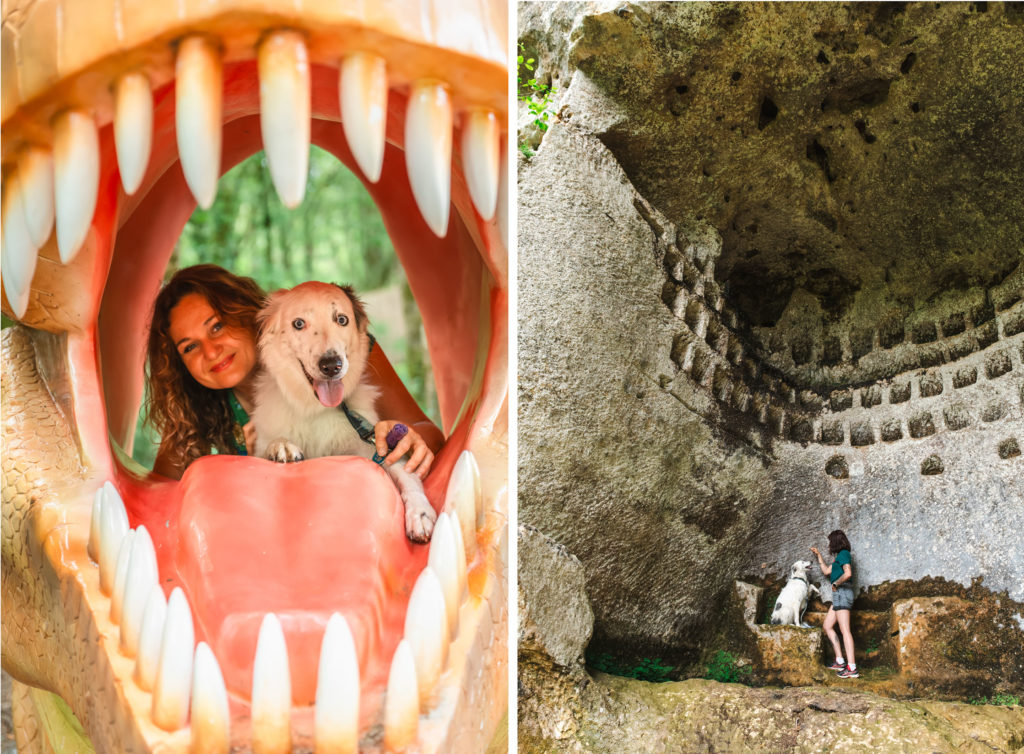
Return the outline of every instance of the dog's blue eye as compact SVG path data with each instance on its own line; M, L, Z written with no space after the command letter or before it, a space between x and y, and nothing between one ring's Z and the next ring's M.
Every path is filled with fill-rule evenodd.
M347 325L349 321L348 317L344 314L339 314L335 317L338 324L343 326Z
M295 330L302 330L305 326L305 322L302 318L298 318L293 320L292 324Z

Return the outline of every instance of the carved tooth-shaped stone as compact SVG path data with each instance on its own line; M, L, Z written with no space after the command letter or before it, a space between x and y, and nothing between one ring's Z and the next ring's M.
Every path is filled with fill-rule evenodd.
M116 152L122 184L127 194L132 195L139 188L149 162L153 131L153 98L148 76L138 71L125 74L118 80L115 91L114 135Z
M394 654L389 674L385 704L383 741L385 750L389 752L403 752L416 741L418 731L419 697L415 665L412 650L407 639L403 639L398 645Z
M446 87L438 81L425 80L414 83L407 105L405 130L405 147L407 171L413 195L427 225L440 238L446 235L449 217L450 195L452 130L452 104Z
M344 58L339 76L340 100L343 129L350 149L357 163L367 179L376 184L380 177L384 154L388 88L385 59L366 53L354 53Z
M481 523L480 516L482 505L480 475L478 466L472 452L464 450L456 461L447 488L444 509L456 511L461 525L467 560L472 561L476 554L477 547L476 530Z
M97 126L91 116L82 110L64 111L53 122L54 189L57 238L59 253L62 262L67 264L75 257L85 241L95 212L99 182L100 152Z
M464 597L468 588L467 579L467 561L461 525L456 511L452 509L446 512L451 521L455 544L456 556L458 567L458 594L460 604Z
M447 513L442 512L438 517L429 546L428 564L436 575L443 592L449 638L457 636L459 607L461 602L461 592L459 588L459 570L457 560L457 548L452 527L452 522Z
M258 636L253 671L253 682L251 714L252 722L252 748L255 754L285 754L291 751L290 725L291 695L290 673L285 639L280 622L275 614L269 612L263 619Z
M466 114L462 126L462 155L465 177L470 195L480 215L486 220L490 220L494 214L497 200L500 165L499 153L500 139L499 125L495 112L485 109L473 109Z
M200 207L208 209L215 199L221 160L222 126L222 73L220 51L211 39L201 36L192 36L181 41L177 54L175 91L176 99L176 131L179 157L186 182Z
M309 60L304 36L296 31L285 30L270 32L260 43L258 52L261 134L272 181L283 204L290 208L297 207L302 201L305 192L310 142L310 113L311 105Z
M123 539L129 529L127 513L119 494L110 482L105 482L101 490L103 497L99 543L98 547L101 589L104 594L112 595L116 579L117 561Z
M161 643L160 659L154 688L152 714L154 723L165 730L174 731L184 726L188 718L194 642L194 629L190 607L182 590L177 586L170 595Z
M41 248L47 241L53 228L55 216L54 201L54 166L52 152L48 149L37 147L31 147L20 157L18 169L23 195L23 205L29 234L36 248Z
M22 317L27 309L31 282L34 275L37 259L37 248L30 235L23 205L23 193L19 171L15 169L5 182L2 213L3 233L2 262L2 276L4 291L16 317Z
M167 613L167 602L160 584L154 584L149 593L143 614L136 664L133 677L137 685L145 691L152 691L155 684L160 657L162 637Z
M125 590L127 583L128 568L130 561L132 543L135 535L135 530L129 530L121 540L121 545L117 557L113 591L111 597L110 620L116 625L120 625Z
M144 525L140 525L136 530L133 540L122 607L120 626L120 648L129 657L135 656L138 649L145 608L152 586L159 583L159 575L155 550L150 536Z
M315 723L315 749L318 754L356 754L358 750L358 735L360 690L360 679L358 659L353 638L347 622L341 614L333 613L329 621L322 642L317 681Z
M226 754L230 749L230 718L228 698L226 688L218 662L209 646L204 642L199 642L195 649L191 706L190 730L191 734L190 754Z
M95 494L91 514L89 540L87 546L87 553L90 558L98 564L101 533L103 503L104 497L103 487L99 487Z
M509 203L508 186L508 160L507 147L503 142L501 150L499 177L498 184L499 188L497 206L497 221L500 237L504 246L508 248L509 243L508 222L508 207Z
M444 595L440 581L431 567L427 566L421 573L413 589L408 605L404 628L404 635L413 653L421 711L425 712L432 706L437 686L447 658L449 639Z

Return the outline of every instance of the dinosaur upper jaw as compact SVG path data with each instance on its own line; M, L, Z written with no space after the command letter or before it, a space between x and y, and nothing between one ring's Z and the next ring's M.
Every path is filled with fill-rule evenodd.
M79 655L43 663L23 657L32 637L5 634L4 663L22 680L55 690L67 699L99 749L127 739L144 748L185 747L196 730L154 723L152 695L133 681L137 659L121 645L124 627L111 620L112 592L99 584L98 551L122 546L89 542L92 501L103 480L111 480L121 495L130 527L146 526L165 595L181 585L193 618L196 640L210 643L231 696L231 741L241 747L253 743L252 682L256 635L265 612L279 614L290 662L292 744L311 745L317 664L325 624L335 611L347 618L360 663L359 730L364 748L380 745L384 712L393 658L408 622L434 624L406 614L414 584L423 578L429 550L404 539L400 499L380 469L360 459L327 459L284 468L256 459L212 457L196 461L179 484L144 475L121 451L130 445L140 398L147 316L175 242L203 191L202 162L187 154L219 130L223 139L215 175L266 146L279 195L293 203L296 189L280 156L294 146L292 135L275 142L265 115L294 107L295 99L260 100L271 79L261 46L270 38L303 43L308 64L310 141L333 153L363 179L378 207L420 308L435 369L439 404L449 438L424 486L436 509L458 510L468 587L459 590L456 631L430 652L447 654L444 673L424 695L417 739L425 751L487 740L503 709L505 660L505 533L507 461L507 267L503 223L504 196L491 213L488 192L498 192L506 104L505 15L503 4L480 8L453 30L418 9L370 9L364 17L318 7L269 13L232 2L230 11L188 8L180 18L158 19L164 9L127 9L112 32L95 21L95 4L83 15L69 4L54 21L50 3L8 10L4 28L4 310L34 329L69 334L58 350L36 349L39 369L69 426L82 460L81 480L42 480L47 494L31 535L52 569L52 591L78 590L99 644L93 667L83 668ZM348 52L369 53L387 64L386 142L378 181L366 179L367 147L343 127L339 86ZM221 96L220 123L183 139L204 108L181 101L183 39L215 40L223 83L205 90ZM142 173L126 154L117 130L146 125L136 107L114 107L121 80L141 70L152 87L152 144ZM39 165L55 165L57 227L39 245L19 222L38 201ZM41 31L47 20L68 29L73 16L97 34L62 36L46 73ZM447 140L453 143L450 206L431 202L444 192ZM303 59L292 54L279 68L290 81ZM450 106L423 103L423 93L447 93ZM88 222L76 219L88 211L91 180L95 182L95 208ZM14 493L5 478L4 517ZM95 168L87 137L96 128ZM72 198L60 188L74 179Z

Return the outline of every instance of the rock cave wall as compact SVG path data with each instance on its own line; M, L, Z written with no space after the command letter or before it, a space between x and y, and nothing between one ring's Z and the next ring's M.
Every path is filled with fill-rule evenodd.
M520 40L539 62L538 77L559 87L556 122L542 140L521 117L524 134L540 147L519 165L519 482L521 519L567 547L583 563L599 641L648 647L696 648L715 615L713 608L738 577L779 578L833 527L845 528L854 544L858 587L934 577L985 587L1024 603L1024 220L1024 17L1017 6L997 4L568 4L520 5Z

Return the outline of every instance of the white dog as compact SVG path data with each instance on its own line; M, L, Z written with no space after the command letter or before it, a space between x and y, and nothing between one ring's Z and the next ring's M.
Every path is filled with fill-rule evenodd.
M771 619L772 625L790 625L808 628L808 624L803 623L803 616L807 606L808 600L811 594L820 594L818 587L808 582L807 575L812 563L805 560L799 560L792 565L789 579L778 597Z
M256 455L283 463L332 455L357 455L372 459L376 448L363 439L355 425L370 429L379 421L374 406L379 391L361 381L371 348L366 312L351 288L326 283L310 282L274 293L258 317L262 327L258 345L263 369L255 385L255 408L252 418L256 432ZM428 542L437 516L426 497L419 477L405 470L402 460L386 468L398 488L405 505L406 534L411 541Z

